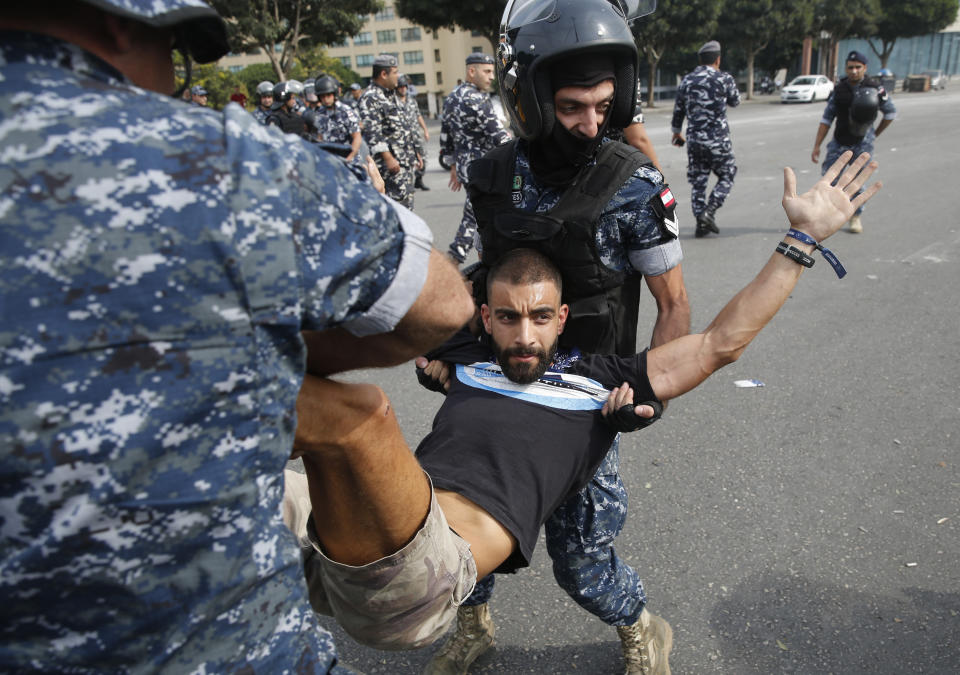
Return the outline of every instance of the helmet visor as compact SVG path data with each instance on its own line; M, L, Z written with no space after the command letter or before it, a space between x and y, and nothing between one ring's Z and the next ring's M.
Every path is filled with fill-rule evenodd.
M502 21L503 30L508 30L542 20L552 15L556 5L556 0L509 0L504 10Z

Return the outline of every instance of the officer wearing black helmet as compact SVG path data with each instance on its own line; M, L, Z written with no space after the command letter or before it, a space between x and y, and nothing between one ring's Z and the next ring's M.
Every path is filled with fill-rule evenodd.
M265 125L270 114L273 101L273 96L274 84L269 81L262 81L257 85L256 94L258 101L257 107L252 114L260 123Z
M314 87L320 104L317 110L316 123L321 141L331 143L350 145L350 151L346 156L347 161L353 159L360 150L361 140L359 117L355 110L348 105L340 101L337 96L338 83L331 75L323 75L316 78Z
M828 144L826 157L822 165L822 175L843 152L851 150L855 157L864 152L873 155L874 141L896 118L896 109L889 94L877 78L867 77L867 58L861 53L854 50L847 55L845 68L846 76L837 83L829 98L817 131L811 158L814 163L818 162L822 143L835 119L834 137ZM861 206L848 222L849 233L862 233ZM877 117L882 114L882 118L874 130L873 125Z
M306 138L309 134L307 122L297 110L300 105L297 96L299 86L295 81L285 81L275 85L273 95L274 101L271 108L271 112L266 121L266 126L275 126L279 128L285 133L294 134Z
M519 139L500 145L470 165L465 218L477 222L481 263L492 264L503 252L520 246L534 247L553 259L563 275L564 300L572 307L560 344L606 355L635 353L641 277L658 302L658 316L650 343L655 346L689 333L690 313L680 265L682 259L674 199L660 172L635 148L603 138L607 127L628 127L635 112L638 52L623 12L627 4L633 16L652 11L652 2L593 0L517 0L505 8L496 66L501 95ZM668 623L645 610L646 599L639 575L616 554L612 545L626 518L626 492L618 473L619 447L616 441L590 483L558 508L545 525L548 550L558 583L584 608L618 629L628 672L667 673L672 634ZM426 673L462 672L492 643L494 630L486 602L493 590L493 575L483 579L458 612L456 631L427 667ZM421 362L431 373L438 365Z

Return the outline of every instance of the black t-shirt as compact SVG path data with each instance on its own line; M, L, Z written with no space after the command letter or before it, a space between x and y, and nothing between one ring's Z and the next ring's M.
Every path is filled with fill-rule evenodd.
M617 434L604 421L600 412L610 389L626 381L634 388L636 402L656 400L646 374L646 351L629 357L559 353L551 369L538 381L524 386L509 381L492 361L491 351L464 332L427 356L451 363L451 386L427 436L418 447L416 455L436 488L454 491L479 505L510 531L518 542L518 551L496 571L511 572L529 565L541 525L566 498L580 490L591 478Z

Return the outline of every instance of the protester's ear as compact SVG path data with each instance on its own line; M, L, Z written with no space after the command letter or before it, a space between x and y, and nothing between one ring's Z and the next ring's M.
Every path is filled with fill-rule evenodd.
M491 313L490 309L488 305L484 303L480 308L481 317L483 324L484 328L488 334L492 334L491 317Z
M569 308L567 304L562 304L559 309L558 316L558 334L562 333L564 329L566 320L567 320L569 313Z

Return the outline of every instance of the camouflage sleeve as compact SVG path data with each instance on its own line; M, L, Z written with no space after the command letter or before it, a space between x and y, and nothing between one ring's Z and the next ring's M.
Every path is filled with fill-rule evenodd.
M640 167L611 200L609 210L602 216L598 234L598 249L606 265L619 269L631 268L645 276L659 276L682 262L682 249L676 236L670 233L649 202L663 187L663 175L653 167Z
M828 98L820 123L830 126L836 117L836 112L837 114L834 92L831 92Z
M734 77L728 73L725 73L726 77L727 91L726 93L727 103L730 107L735 107L739 105L741 101L741 96Z
M348 121L347 129L349 134L353 134L361 131L359 115L353 107L344 105L345 114Z
M681 134L684 119L686 115L686 103L687 89L686 84L687 82L686 77L679 86L676 95L674 109L671 121L671 132Z
M888 120L892 120L896 118L897 114L896 108L888 91L885 96L881 98L879 109L883 115L883 119Z
M440 155L445 158L448 164L452 164L455 150L453 145L452 120L453 111L452 98L452 93L444 100L442 112L440 139Z
M361 97L359 104L360 117L362 124L363 136L369 147L371 154L376 155L390 150L389 145L383 130L383 117L379 97L375 91L370 90Z

